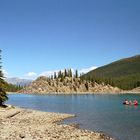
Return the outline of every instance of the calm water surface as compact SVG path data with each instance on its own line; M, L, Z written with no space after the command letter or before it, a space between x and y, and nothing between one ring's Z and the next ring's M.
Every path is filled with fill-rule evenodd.
M80 124L80 128L82 128L96 131L103 132L117 139L118 140L140 140L140 106L134 107L136 106L128 106L122 105L123 100L125 99L132 100L137 99L140 103L140 95L86 95L40 95L14 94L10 94L7 103L21 107L35 109L45 111L54 112L67 113L74 114L77 116L76 117L65 121L65 123L76 123Z

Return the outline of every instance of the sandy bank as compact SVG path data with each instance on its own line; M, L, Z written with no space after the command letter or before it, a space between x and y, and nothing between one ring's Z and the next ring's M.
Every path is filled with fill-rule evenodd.
M53 113L44 112L19 108L15 107L17 108L0 108L0 140L22 140L20 139L27 140L113 140L113 139L108 137L103 134L98 133L86 130L82 130L70 125L59 125L55 122L57 122L70 117L74 117L74 115L67 114Z

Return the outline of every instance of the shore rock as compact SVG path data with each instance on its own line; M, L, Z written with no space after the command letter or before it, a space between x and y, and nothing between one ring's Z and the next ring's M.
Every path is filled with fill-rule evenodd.
M67 114L53 113L30 110L18 108L13 108L15 109L9 109L4 112L0 112L0 117L1 115L0 122L0 140L22 140L20 139L29 140L114 140L106 135L91 131L79 129L73 126L62 124L58 124L57 122L70 117L74 117L74 115ZM8 115L18 111L20 111L20 113L13 116L9 118L6 118Z

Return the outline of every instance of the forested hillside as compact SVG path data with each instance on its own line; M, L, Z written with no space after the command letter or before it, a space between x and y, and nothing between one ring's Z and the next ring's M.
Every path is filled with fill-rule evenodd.
M104 82L105 84L109 84L113 86L116 86L122 89L129 90L140 86L140 55L139 55L129 58L122 59L120 60L96 69L96 70L91 71L88 73L80 77L83 79L93 81L97 81L95 82L100 83Z

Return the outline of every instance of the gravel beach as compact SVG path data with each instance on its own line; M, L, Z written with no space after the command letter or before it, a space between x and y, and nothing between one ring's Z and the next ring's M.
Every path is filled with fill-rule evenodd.
M74 115L66 114L54 113L44 112L26 109L15 107L9 107L5 108L0 108L0 140L22 140L20 139L27 140L114 140L113 138L109 138L109 137L103 134L86 130L79 129L72 125L58 124L58 122L62 121L62 120L67 118L74 117Z

